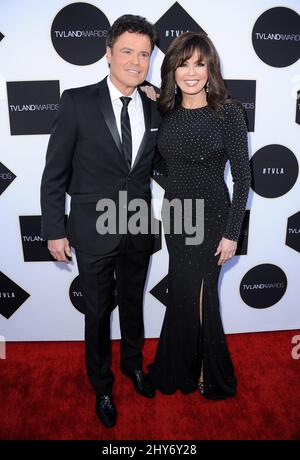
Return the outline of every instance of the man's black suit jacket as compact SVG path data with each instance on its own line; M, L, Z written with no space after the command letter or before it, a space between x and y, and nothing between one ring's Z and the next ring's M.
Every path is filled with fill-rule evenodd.
M109 198L118 203L118 191L127 191L129 200L136 198L142 198L151 203L150 179L154 163L158 163L162 161L155 149L160 118L154 102L138 89L142 99L145 122L145 132L131 171L127 166L123 152L106 80L106 78L99 83L63 91L59 112L53 127L48 146L44 171L41 184L42 238L47 239L57 239L67 237L71 245L83 252L94 254L104 254L112 250L120 243L120 233L100 235L96 229L96 221L100 214L96 209L96 204L100 198ZM133 238L138 250L150 248L153 243L153 236L140 234ZM65 226L65 195L67 191L71 196L71 211Z

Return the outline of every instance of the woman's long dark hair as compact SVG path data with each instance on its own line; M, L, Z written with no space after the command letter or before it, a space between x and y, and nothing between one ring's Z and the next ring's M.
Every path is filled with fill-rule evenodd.
M199 58L205 59L207 63L208 73L209 90L207 94L207 103L210 108L217 110L223 104L230 101L231 99L221 74L219 56L212 42L205 33L187 32L174 39L168 48L161 68L161 80L162 80L160 97L157 102L160 112L164 114L170 111L177 105L181 104L182 97L180 87L177 88L177 94L175 94L176 81L175 80L175 73L176 69L192 56L195 51L199 54Z

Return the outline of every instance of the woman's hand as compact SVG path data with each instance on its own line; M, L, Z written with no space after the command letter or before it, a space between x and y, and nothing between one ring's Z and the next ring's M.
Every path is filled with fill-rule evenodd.
M219 259L218 261L218 265L222 265L227 261L234 256L237 248L237 242L235 241L230 240L223 237L220 242L217 249L216 253L214 255L216 256L220 254L221 254Z
M149 98L154 101L156 101L160 96L156 91L153 86L145 85L147 86L140 86L140 88L147 96Z

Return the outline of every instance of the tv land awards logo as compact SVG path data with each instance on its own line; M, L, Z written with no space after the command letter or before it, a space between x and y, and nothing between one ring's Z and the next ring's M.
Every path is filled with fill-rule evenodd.
M72 282L69 289L69 294L70 300L73 305L80 313L85 314L85 309L86 311L85 304L84 295L81 287L79 275L72 281ZM116 283L114 280L113 294L111 299L110 306L111 311L112 311L117 307L118 303L117 291L116 287Z
M264 309L273 306L281 300L285 293L287 288L287 277L281 268L272 264L262 264L253 268L246 273L242 279L240 285L240 294L243 301L250 307L258 309Z
M9 185L13 182L16 177L5 165L0 162L0 195L4 192Z
M24 260L26 262L49 261L56 261L50 254L48 250L46 240L45 242L41 236L41 216L19 216L21 238L23 250Z
M54 48L61 58L72 64L81 66L93 64L102 58L106 52L106 39L108 31L110 27L109 21L103 12L95 6L84 2L80 2L70 4L63 8L56 16L53 21L51 29L51 37Z
M256 91L256 80L230 80L226 79L225 81L227 89L233 98L239 101L243 106L246 112L247 116L247 123L249 132L254 132L255 128L255 113Z
M299 168L297 158L289 149L284 146L276 144L272 144L264 147L257 151L250 160L250 164L252 171L252 182L251 186L254 191L261 196L267 198L276 198L282 196L291 190L297 180Z
M43 134L49 134L53 123L59 108L60 95L59 80L51 81L29 81L7 82L8 105L9 109L10 127L12 135Z
M13 315L30 296L26 291L19 286L13 281L0 271L0 314L8 319Z
M47 242L42 238L41 233L41 216L36 215L34 216L19 216L21 238L23 251L24 261L27 262L54 262L58 263L51 255L47 247ZM67 225L67 218L69 217L65 214L65 225Z
M289 217L287 222L286 241L286 245L298 252L300 253L300 211Z
M69 289L69 295L71 302L73 305L80 313L85 314L85 309L84 298L79 278L79 276L77 276L72 282Z
M158 35L157 45L164 54L172 41L183 33L188 31L201 32L205 32L197 23L186 11L178 2L175 2L171 8L156 22L155 27L157 31Z
M293 64L300 58L300 17L296 11L285 7L275 7L264 12L257 20L253 28L252 35L252 41L255 52L262 61L271 66L276 67L285 67Z

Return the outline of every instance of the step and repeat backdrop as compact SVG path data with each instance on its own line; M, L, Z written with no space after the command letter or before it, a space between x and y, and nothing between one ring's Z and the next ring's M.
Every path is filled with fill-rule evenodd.
M1 227L0 250L0 335L9 341L29 340L83 340L84 304L79 280L75 253L71 264L67 266L53 261L40 234L39 188L51 126L59 108L60 95L64 89L91 84L101 80L108 72L105 43L108 28L120 15L128 13L142 15L156 25L159 40L152 57L148 80L160 86L160 68L167 47L174 38L185 31L205 31L213 41L220 55L224 79L233 97L241 101L248 115L250 161L253 178L237 255L223 267L219 287L223 323L226 333L295 329L300 327L300 183L299 176L300 142L300 0L281 1L191 0L150 2L146 0L73 2L64 0L39 1L33 0L0 0L0 207ZM146 338L159 336L167 300L168 254L160 221L161 232L157 236L146 285L144 314ZM160 207L164 192L164 179L156 172L153 177L152 186L156 219L161 221ZM117 296L115 292L112 317L112 338L119 338ZM224 175L231 194L233 185L228 164ZM66 196L66 215L69 208L69 196Z

